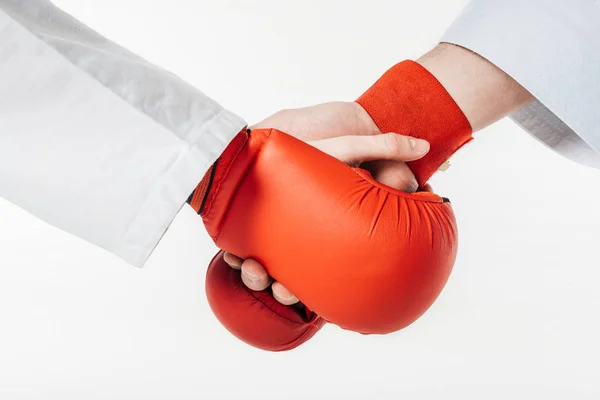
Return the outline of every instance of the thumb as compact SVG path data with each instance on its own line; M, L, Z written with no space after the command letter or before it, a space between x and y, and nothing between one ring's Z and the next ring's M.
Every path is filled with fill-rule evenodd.
M352 166L356 166L364 162L378 160L391 160L404 162L413 161L422 158L429 150L430 146L427 141L394 133L384 133L386 134L357 136L343 136L307 142L322 151Z

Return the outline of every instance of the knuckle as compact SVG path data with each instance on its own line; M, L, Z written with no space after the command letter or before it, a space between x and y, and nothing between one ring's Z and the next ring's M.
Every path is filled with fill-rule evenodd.
M408 145L408 138L394 133L385 134L384 142L387 150L392 154L396 154L401 153L405 151Z
M338 158L342 158L345 162L351 165L355 164L358 160L357 159L357 143L351 138L346 138L340 141L340 145L337 150L332 152L333 154L337 154Z

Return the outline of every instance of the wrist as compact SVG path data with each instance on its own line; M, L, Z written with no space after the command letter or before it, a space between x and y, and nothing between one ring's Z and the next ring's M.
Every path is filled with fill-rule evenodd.
M529 92L507 74L486 59L467 49L453 44L442 43L416 61L427 70L443 85L465 115L475 132L495 122L528 103L534 98Z

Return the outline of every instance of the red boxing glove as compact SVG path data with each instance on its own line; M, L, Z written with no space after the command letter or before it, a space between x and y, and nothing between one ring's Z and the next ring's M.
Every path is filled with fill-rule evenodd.
M289 350L308 340L327 320L344 328L364 333L386 333L398 330L410 324L429 308L445 285L456 256L457 234L454 216L447 200L430 193L406 194L375 182L366 171L351 168L311 147L280 132L259 130L238 135L193 194L190 203L202 216L209 232L218 246L243 258L253 258L262 263L273 277L284 285L321 318L310 312L306 315L276 302L268 291L258 293L250 291L242 283L238 272L227 266L219 254L210 264L206 282L208 299L214 313L227 329L243 341L266 350ZM417 62L405 61L391 68L357 101L371 116L382 132L395 132L425 139L431 142L431 150L423 159L409 163L421 187L449 156L471 139L471 128L466 118L439 82Z

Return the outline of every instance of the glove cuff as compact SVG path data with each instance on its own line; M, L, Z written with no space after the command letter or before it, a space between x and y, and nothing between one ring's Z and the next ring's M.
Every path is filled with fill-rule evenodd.
M472 140L472 128L465 115L439 81L427 70L416 62L408 60L399 63L391 68L370 88L356 101L371 117L382 132L393 132L427 140L432 147L424 158L407 163L422 188L432 175L462 146Z
M216 241L222 220L239 183L260 150L261 145L269 135L270 131L258 130L252 131L252 136L257 140L250 140L251 129L245 129L237 134L214 164L212 165L194 191L188 198L187 203L201 216L210 236Z

